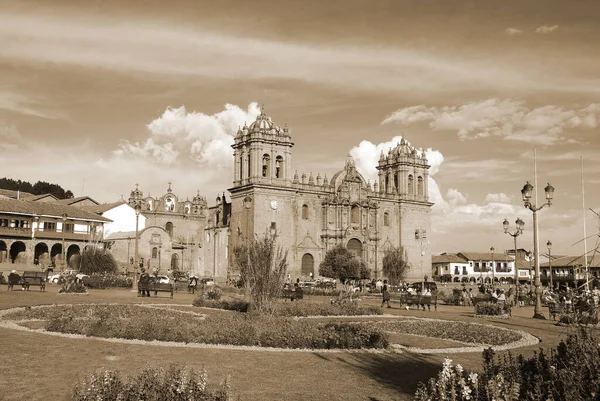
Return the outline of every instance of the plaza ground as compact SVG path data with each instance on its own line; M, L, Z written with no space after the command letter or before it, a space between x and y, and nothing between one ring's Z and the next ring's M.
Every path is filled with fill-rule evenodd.
M444 359L448 357L470 369L479 369L481 365L481 353L443 354L412 354L328 352L277 352L203 348L182 348L114 343L93 339L73 339L0 328L0 338L2 342L2 358L0 364L0 400L63 400L68 398L75 382L83 375L101 368L115 369L125 373L135 372L148 365L168 367L171 363L185 364L196 369L206 368L212 383L217 384L230 374L233 396L247 400L411 400L418 383L438 374ZM567 333L566 328L555 326L552 320L545 321L533 319L533 307L513 308L513 318L506 320L484 320L472 317L473 308L439 305L437 312L407 311L394 304L392 309L386 309L385 313L484 323L528 332L540 339L541 344L513 350L514 354L530 355L541 347L554 347ZM35 291L6 291L6 286L0 286L0 309L31 305L73 303L136 303L191 304L195 295L177 292L174 298L137 298L136 293L125 289L93 290L86 296L57 294L59 286L50 284L45 292ZM303 302L328 302L329 298L309 296ZM379 299L365 299L360 302L368 305L379 305Z

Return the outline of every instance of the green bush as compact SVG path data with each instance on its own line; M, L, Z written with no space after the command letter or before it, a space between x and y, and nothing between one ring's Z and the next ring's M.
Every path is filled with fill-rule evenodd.
M475 306L475 315L494 316L499 316L505 314L505 311L502 304L495 303L491 302L478 302Z
M306 302L289 302L277 304L273 311L274 315L283 316L295 316L299 317L314 316L349 316L372 315L381 315L382 311L380 307L371 306L361 307L356 301L347 303L335 304L314 303Z
M242 312L247 312L249 308L249 302L244 300L233 300L229 301L225 300L212 300L205 298L207 297L199 296L193 301L193 306L199 307L203 307L228 310Z
M95 289L116 288L131 288L133 284L133 280L129 277L125 277L121 275L110 273L93 273L88 277L84 277L83 281L85 285L89 288Z
M72 262L75 268L79 270L82 273L90 275L94 273L116 273L118 267L117 263L112 254L108 250L94 246L90 246L83 250L83 251L76 261Z
M225 401L230 399L229 381L227 378L221 385L221 389L211 391L208 387L208 379L206 371L199 372L176 365L172 365L167 371L160 368L147 367L136 376L121 376L118 372L109 370L101 370L79 381L75 387L71 399L75 401L104 400L141 400L164 401Z
M460 365L453 366L451 361L447 358L438 377L430 379L427 385L421 384L415 396L416 401L461 400L487 401L495 399L509 401L532 400L597 400L600 393L600 371L597 367L600 363L600 338L597 332L581 328L577 332L569 334L557 347L546 352L542 350L527 359L521 355L514 358L510 353L498 358L490 348L483 352L483 373L465 372Z
M67 276L61 276L62 279L59 279L59 284L61 284L61 287L58 292L61 293L87 293L88 289L87 288L82 281L78 280L75 275L69 275Z

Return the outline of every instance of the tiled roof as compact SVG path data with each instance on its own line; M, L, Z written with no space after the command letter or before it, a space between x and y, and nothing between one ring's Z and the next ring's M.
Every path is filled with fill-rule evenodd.
M61 218L65 212L70 219L78 219L91 221L110 222L111 220L77 207L66 205L56 202L40 202L24 200L20 201L12 199L0 199L0 213L33 216L41 216Z
M565 256L552 259L552 267L564 267L581 266L585 266L585 258L581 255L579 256ZM596 253L587 256L588 267L596 268L600 267L600 254ZM541 267L549 267L549 262L545 262L540 264Z
M462 256L467 259L473 261L480 261L478 260L487 261L492 261L492 254L489 252L480 253L476 252L460 252L456 255ZM508 256L503 253L493 253L493 261L514 261L514 258Z
M9 198L16 199L18 194L20 199L28 199L33 197L36 195L26 192L20 191L20 192L12 190L4 189L0 189L0 195L3 195Z
M47 193L48 194L34 195L31 197L26 199L26 200L37 201L44 198L49 197L53 198L56 201L60 201L57 197L51 194Z
M70 198L59 200L60 204L61 203L70 205L87 199L93 202L97 205L100 204L89 196L81 196L79 197Z
M94 213L101 214L105 212L121 205L126 204L126 202L122 199L121 199L116 202L97 205L81 206L81 209Z
M467 259L463 258L456 254L443 254L445 255L440 255L432 256L432 263L468 263Z
M127 232L107 232L104 238L105 241L110 240L117 240L130 238L131 239L135 239L136 233L135 231L131 231ZM141 234L141 229L140 232Z

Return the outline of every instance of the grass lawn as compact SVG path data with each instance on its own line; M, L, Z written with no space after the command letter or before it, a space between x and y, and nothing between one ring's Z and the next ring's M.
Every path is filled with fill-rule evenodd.
M74 384L81 375L102 368L116 369L126 373L136 372L148 364L167 367L171 363L185 364L198 369L206 368L211 381L217 384L228 375L231 375L232 393L244 400L411 400L419 381L424 381L437 374L446 356L468 368L480 369L481 360L480 353L446 355L400 354L301 352L268 352L216 349L181 348L113 343L94 339L72 339L0 328L0 338L2 342L2 358L0 362L0 400L67 400ZM45 304L72 303L141 303L190 304L195 296L185 293L176 293L174 298L137 298L135 293L128 290L91 290L88 296L58 295L58 285L49 285L46 292L32 291L6 291L6 286L0 286L0 308ZM532 320L533 311L531 307L513 309L513 318L506 320L485 320L471 317L472 308L449 306L438 306L438 312L407 311L395 305L385 313L477 322L526 331L542 339L542 344L512 351L529 355L540 347L555 346L566 333L564 328L554 326L552 321ZM407 335L403 341L413 346L423 340ZM300 302L327 302L328 297L313 297ZM381 301L375 299L362 301L377 306ZM438 341L440 348L448 346L447 341ZM427 340L429 348L437 340Z

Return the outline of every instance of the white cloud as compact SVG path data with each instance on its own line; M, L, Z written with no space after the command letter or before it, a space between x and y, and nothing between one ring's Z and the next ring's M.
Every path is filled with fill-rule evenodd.
M182 156L187 160L192 160L202 165L214 167L227 167L232 165L233 153L231 146L234 142L234 137L239 127L254 121L261 111L255 102L249 104L246 112L236 105L226 104L224 111L211 115L198 112L188 112L184 106L177 108L167 108L163 115L148 124L150 138L141 144L123 141L113 153L119 157L135 156L150 159L162 164L171 165L178 162L186 163L178 157Z
M523 31L519 29L510 27L506 29L505 30L504 32L509 35L518 35L522 33L523 33Z
M536 29L536 33L544 34L548 34L551 33L559 28L559 25L547 26L549 25L544 25L537 28Z
M38 104L22 94L6 91L0 91L0 110L7 110L16 113L31 116L48 119L61 118L61 116L56 116L41 110L40 109Z
M599 126L600 112L600 104L591 104L584 108L578 110L568 109L553 105L547 105L531 109L526 106L524 101L492 98L487 100L470 103L460 106L430 107L423 105L413 106L400 109L385 118L381 124L396 122L407 125L419 122L429 121L429 126L435 130L445 130L456 131L458 136L462 140L484 138L494 136L501 137L507 140L517 141L543 145L550 145L561 142L573 141L572 137L567 139L564 134L565 130L574 128L581 129L595 128Z
M511 198L507 195L504 193L491 193L486 195L485 202L490 203L503 203L507 204L511 202Z

